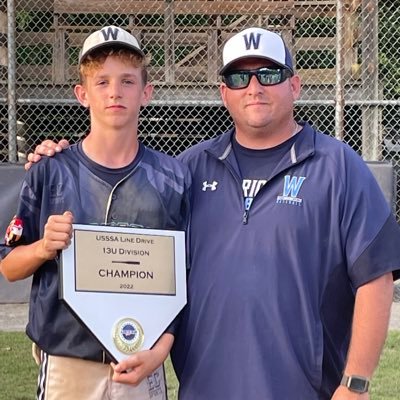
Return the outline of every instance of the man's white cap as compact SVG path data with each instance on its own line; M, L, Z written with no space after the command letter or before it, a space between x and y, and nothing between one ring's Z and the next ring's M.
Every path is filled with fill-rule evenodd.
M137 40L133 35L121 28L114 26L107 26L90 34L85 40L82 48L79 55L79 65L87 55L93 51L105 46L116 47L124 47L132 50L136 52L141 56L145 56Z
M274 32L264 29L256 27L252 27L244 30L236 34L226 41L223 50L223 66L220 71L220 74L225 73L233 63L239 60L251 57L263 58L290 70L290 71L294 72L293 63L291 55L281 36Z

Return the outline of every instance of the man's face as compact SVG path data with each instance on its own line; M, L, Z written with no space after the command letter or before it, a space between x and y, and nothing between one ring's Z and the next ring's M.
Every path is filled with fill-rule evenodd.
M254 132L266 132L288 124L288 120L293 119L293 105L295 100L299 97L300 91L300 81L298 76L290 77L280 83L270 86L264 86L258 81L256 76L252 76L249 84L246 88L238 89L231 89L224 83L221 84L220 91L222 99L231 116L235 123L237 133L244 135L250 135ZM251 58L239 61L230 68L230 71L240 70L241 71L258 69L264 67L279 67L271 62L257 58Z
M75 93L81 104L90 109L91 117L91 123L106 128L120 129L131 126L137 126L138 119L141 106L147 105L150 100L152 92L152 86L149 84L143 85L141 69L135 67L128 62L123 61L116 56L109 56L101 66L87 75L83 84L79 85L75 88Z

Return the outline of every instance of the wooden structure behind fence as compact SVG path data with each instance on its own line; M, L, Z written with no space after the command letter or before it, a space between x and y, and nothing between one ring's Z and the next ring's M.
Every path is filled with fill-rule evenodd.
M136 35L146 50L158 46L162 53L163 61L153 65L150 70L152 81L157 85L182 87L215 85L219 81L218 73L222 43L242 26L248 26L249 22L278 31L282 34L288 46L292 49L295 60L299 51L306 52L331 51L333 55L336 50L336 39L334 35L324 36L301 37L295 33L298 22L315 18L335 18L336 1L326 0L273 0L237 1L141 0L135 1L115 0L45 0L32 2L17 0L17 10L23 8L24 12L41 10L53 13L52 29L45 32L18 32L17 46L22 47L44 46L51 51L51 62L44 65L18 64L16 68L18 84L26 86L40 84L54 86L71 85L76 79L76 65L71 64L71 51L79 49L84 39L93 28L85 24L79 25L78 18L70 18L77 15L124 14L128 23L123 27ZM356 86L360 84L360 77L357 59L361 40L357 20L361 5L361 0L349 0L346 7L344 63L346 78L350 83ZM336 77L335 65L325 68L309 68L299 69L304 85L334 85ZM184 21L185 17L191 18L195 15L203 16L202 25L177 23L177 17ZM177 56L178 48L185 48L187 53L182 57ZM226 19L233 16L232 22L227 24ZM275 24L278 18L281 23Z

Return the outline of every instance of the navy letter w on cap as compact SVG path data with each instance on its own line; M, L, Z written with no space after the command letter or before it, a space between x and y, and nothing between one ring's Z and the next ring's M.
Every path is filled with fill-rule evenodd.
M252 32L249 34L244 34L243 36L245 43L246 50L250 50L252 48L257 49L259 48L261 35L260 33L256 33Z
M232 36L225 44L223 50L223 66L219 74L224 74L235 61L251 57L261 58L269 60L278 65L289 70L293 73L294 71L292 58L290 53L281 36L277 33L262 28L255 27L246 29Z
M90 53L95 50L107 46L124 47L134 51L143 57L144 55L136 38L131 34L125 30L121 28L114 26L108 26L94 32L88 36L84 42L79 58L79 64Z

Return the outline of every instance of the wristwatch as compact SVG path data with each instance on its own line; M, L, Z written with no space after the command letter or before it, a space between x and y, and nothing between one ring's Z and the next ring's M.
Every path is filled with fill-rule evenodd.
M345 375L343 375L342 379L340 384L347 387L349 390L360 394L365 393L368 391L370 383L368 378L362 376L354 375L349 376Z

